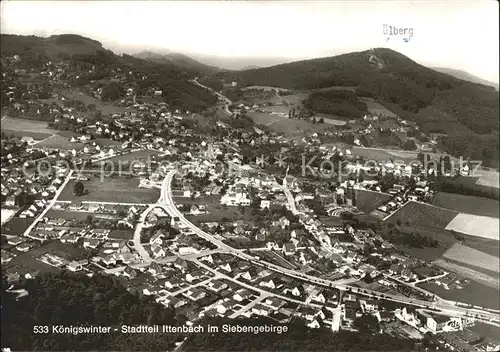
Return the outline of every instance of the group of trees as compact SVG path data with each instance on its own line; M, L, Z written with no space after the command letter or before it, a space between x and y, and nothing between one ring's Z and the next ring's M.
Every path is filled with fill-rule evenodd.
M383 238L388 241L394 244L401 244L416 248L437 247L440 245L438 241L428 236L422 235L419 233L403 233L394 228L384 230L380 233Z
M333 89L330 90L311 93L304 104L306 108L310 109L316 112L336 115L338 116L350 118L361 118L367 111L367 105L359 101L355 93L348 90L337 90Z
M178 334L122 334L120 331L100 334L35 334L32 327L57 325L72 326L110 326L120 328L121 325L160 324L177 325L175 311L156 303L151 299L142 299L131 294L119 283L106 276L96 275L90 278L84 274L77 274L63 271L58 273L38 276L33 280L28 280L24 286L30 294L26 297L16 301L15 295L5 291L7 287L4 276L2 282L2 347L8 347L14 350L82 350L168 350L173 348L175 341L182 339Z

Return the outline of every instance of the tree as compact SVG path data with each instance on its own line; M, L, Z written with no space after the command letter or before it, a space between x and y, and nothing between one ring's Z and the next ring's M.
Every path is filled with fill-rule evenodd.
M354 320L353 325L353 326L361 332L368 332L375 333L379 331L379 324L377 318L372 315L365 314L360 317Z
M86 223L89 225L91 225L93 222L93 217L90 215L88 215L86 219Z
M73 192L74 191L75 196L80 196L84 194L85 188L82 182L79 181L74 184Z
M413 139L409 139L401 145L404 150L416 150L417 148L417 146L414 140Z

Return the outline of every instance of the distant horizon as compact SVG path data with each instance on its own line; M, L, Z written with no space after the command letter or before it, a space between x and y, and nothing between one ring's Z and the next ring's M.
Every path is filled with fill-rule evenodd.
M161 54L169 52L184 54L208 65L213 65L216 60L235 66L241 61L240 66L265 66L366 50L377 47L392 49L427 67L440 67L463 71L493 83L499 84L499 30L498 1L455 2L450 8L450 1L416 2L306 2L216 1L202 2L167 1L163 2L112 2L2 1L1 6L1 32L6 34L48 36L55 34L76 34L99 41L104 47L118 54L125 53L131 55L147 50ZM411 30L412 36L407 38L385 34L385 26Z

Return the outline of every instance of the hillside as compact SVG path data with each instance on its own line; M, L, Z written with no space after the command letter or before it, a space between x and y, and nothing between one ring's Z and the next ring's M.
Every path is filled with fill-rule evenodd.
M433 70L453 76L459 79L465 80L471 82L494 87L497 91L499 88L499 84L497 83L491 82L489 81L473 75L465 71L448 68L440 67L432 67Z
M310 90L335 86L355 86L357 97L369 97L405 119L417 122L425 133L445 133L449 136L442 139L442 145L450 154L473 158L491 166L498 166L499 94L492 88L462 80L426 67L395 51L383 48L361 51L330 57L288 63L259 69L219 73L216 77L238 82L240 86L258 85ZM356 111L350 103L349 111ZM321 102L323 109L326 103Z
M150 87L157 87L163 91L164 100L174 108L192 111L201 111L214 104L217 99L214 94L188 81L203 73L193 65L179 64L188 60L181 57L166 62L152 62L124 54L119 56L104 48L100 42L82 36L70 34L56 35L46 38L31 36L23 36L2 34L0 42L2 58L19 55L18 67L26 69L38 68L49 62L63 61L69 64L70 69L66 74L66 79L72 85L79 88L90 87L94 81L109 80L119 72L130 72L133 68L134 77L121 77L124 83L136 85L138 93L146 92ZM123 93L123 88L117 90Z
M132 56L137 58L153 62L160 64L172 64L181 68L189 70L198 71L204 73L214 73L222 70L218 67L206 65L186 55L178 53L171 53L163 55L149 51L144 51Z

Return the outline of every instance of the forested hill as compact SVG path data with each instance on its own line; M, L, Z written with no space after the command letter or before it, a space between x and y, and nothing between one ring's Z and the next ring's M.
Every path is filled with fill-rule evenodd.
M161 89L166 102L176 109L200 112L214 104L217 100L216 95L188 81L202 74L195 66L188 67L176 64L176 60L158 63L144 60L125 54L120 56L104 48L100 42L78 35L69 34L55 35L45 38L33 36L25 36L2 34L0 39L2 59L16 55L20 58L16 66L27 70L34 69L39 69L49 62L67 62L70 68L66 74L66 81L71 77L78 77L76 85L80 87L89 86L100 80L109 80L117 78L117 72L126 72L130 74L120 77L129 81L133 79L140 84L139 90L148 88Z
M104 276L95 276L91 279L84 274L61 272L57 274L50 274L27 281L28 296L16 301L13 294L7 292L4 277L2 284L2 318L1 347L19 351L144 351L173 350L176 341L183 338L174 334L124 334L119 331L106 334L34 334L33 326L53 325L74 326L108 326L153 324L178 325L173 312L151 299L141 299L131 294L121 285Z
M154 302L153 297L141 298L131 294L118 282L107 276L96 275L90 278L84 274L77 274L63 271L58 273L38 276L33 280L27 280L23 285L29 293L26 297L15 300L16 294L8 292L6 277L2 276L2 318L1 347L21 351L173 351L176 343L188 338L179 351L361 351L410 351L414 345L413 340L368 332L353 332L345 331L334 334L328 329L311 329L306 327L303 322L296 321L285 325L289 330L281 334L273 333L225 333L221 330L216 334L207 331L208 324L222 328L223 324L258 326L279 324L268 318L230 320L226 318L207 318L199 323L205 327L205 333L187 334L183 335L168 333L135 333L127 334L120 331L120 325L136 326L141 325L166 325L179 326L184 324L185 320L182 316L176 316L175 311ZM34 326L60 326L108 326L118 328L118 331L104 334L92 334L34 333Z
M308 90L333 86L355 86L357 96L371 97L404 119L416 121L425 133L434 133L449 134L443 140L443 144L451 154L457 155L466 151L470 154L460 154L486 163L490 165L498 166L499 94L494 88L462 80L426 67L395 51L383 48L378 48L360 52L355 52L332 57L301 61L252 70L219 73L216 77L238 82L242 86L259 85Z

